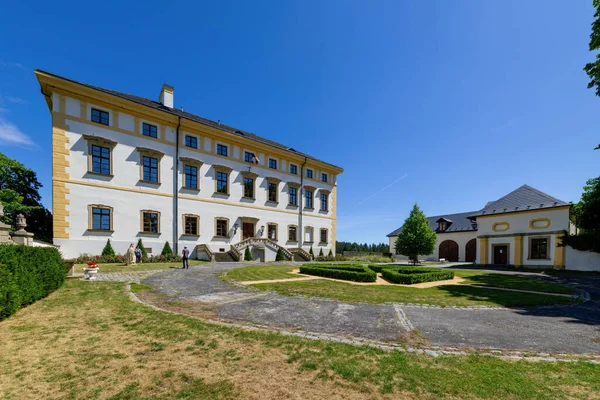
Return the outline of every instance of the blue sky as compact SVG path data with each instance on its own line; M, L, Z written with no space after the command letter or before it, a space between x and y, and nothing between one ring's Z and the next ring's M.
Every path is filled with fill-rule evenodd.
M430 215L474 210L526 183L566 201L577 201L586 180L599 174L600 152L591 150L600 142L597 119L600 101L587 86L587 77L581 68L595 56L587 51L593 12L591 1L293 1L273 1L161 2L13 2L4 5L0 36L0 151L34 169L44 186L41 192L45 205L51 206L51 118L32 70L39 68L90 84L155 99L165 81L175 87L175 105L187 111L265 136L345 168L338 181L338 240L385 242L387 233L400 226L415 201Z

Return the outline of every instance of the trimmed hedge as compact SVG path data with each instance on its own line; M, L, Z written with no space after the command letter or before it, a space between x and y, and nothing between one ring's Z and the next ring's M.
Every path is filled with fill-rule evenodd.
M15 313L20 307L30 304L50 294L64 283L66 276L65 262L56 248L40 247L32 247L13 245L0 245L0 263L4 265L0 267L0 320L4 319Z
M397 265L387 265L383 264L385 265L368 265L368 268L374 271L374 272L381 273L383 269L395 268L399 268L398 267Z
M375 272L364 266L360 265L343 265L321 264L308 264L300 267L300 273L336 279L360 282L375 282L377 277Z
M383 278L391 282L401 284L412 284L453 279L454 277L454 272L447 270L435 268L411 267L395 267L393 268L384 268L381 272Z

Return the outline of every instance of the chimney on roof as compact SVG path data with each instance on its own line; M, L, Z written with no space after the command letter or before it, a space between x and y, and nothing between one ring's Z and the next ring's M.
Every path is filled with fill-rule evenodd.
M160 95L159 100L160 103L167 107L172 108L174 107L174 89L171 85L163 84Z

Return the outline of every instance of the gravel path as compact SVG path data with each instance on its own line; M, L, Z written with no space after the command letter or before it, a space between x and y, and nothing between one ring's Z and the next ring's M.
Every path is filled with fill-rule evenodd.
M214 311L219 318L229 321L267 326L278 329L298 329L308 332L385 341L394 341L400 338L406 338L407 333L417 330L435 346L461 347L483 349L499 349L565 353L587 353L600 354L600 302L594 299L581 305L510 309L499 307L475 307L461 308L398 304L384 305L340 302L333 300L283 296L276 293L255 291L251 288L233 285L222 281L216 276L218 272L241 267L240 263L205 265L184 270L171 270L153 274L142 279L142 283L155 287L158 292L169 296L169 300L184 302L192 306L198 304L214 306ZM571 282L568 278L560 277L561 283L577 288L600 285L600 278L576 278Z

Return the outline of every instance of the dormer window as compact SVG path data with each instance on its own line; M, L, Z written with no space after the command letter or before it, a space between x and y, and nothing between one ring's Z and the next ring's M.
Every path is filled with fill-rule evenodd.
M438 232L445 232L449 228L452 223L452 221L446 218L440 218L436 221L438 224Z

